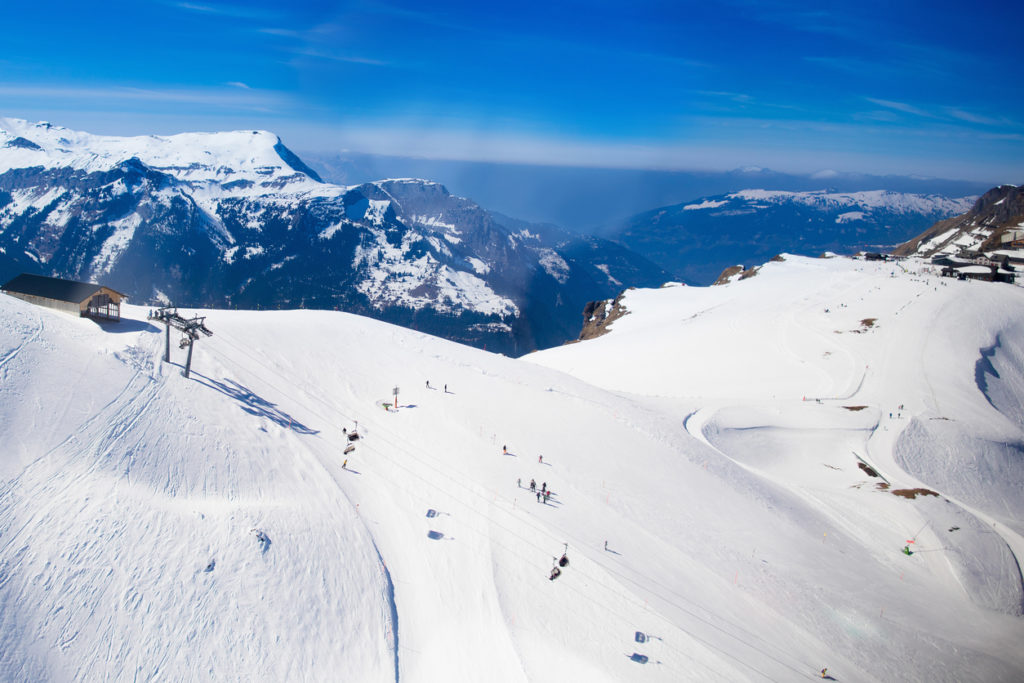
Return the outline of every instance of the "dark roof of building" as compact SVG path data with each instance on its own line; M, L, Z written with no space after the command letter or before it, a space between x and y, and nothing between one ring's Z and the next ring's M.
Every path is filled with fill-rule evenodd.
M102 285L55 278L45 276L22 273L3 285L3 290L61 301L76 303L81 303L101 289Z

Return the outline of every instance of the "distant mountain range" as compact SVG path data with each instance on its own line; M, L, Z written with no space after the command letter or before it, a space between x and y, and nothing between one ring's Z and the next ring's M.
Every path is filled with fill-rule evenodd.
M439 160L355 153L327 153L321 150L302 151L300 156L327 181L342 184L356 184L383 177L420 177L442 182L455 194L470 197L487 208L532 221L555 223L574 231L608 238L630 217L654 208L755 188L801 192L820 191L842 194L876 189L902 193L957 197L981 195L995 183L912 176L874 175L823 170L812 174L785 173L760 167L747 167L726 171L656 170L568 167Z
M99 282L128 294L135 303L168 303L184 306L260 308L333 308L364 314L491 350L518 353L556 344L576 335L585 302L611 295L630 285L654 286L669 278L663 270L611 241L575 235L554 226L527 223L492 213L430 181L400 179L341 186L325 183L272 133L251 131L135 137L96 136L43 123L0 118L0 280L24 271Z
M888 251L940 220L966 212L975 203L975 196L951 199L943 196L874 191L844 193L821 191L802 192L759 190L744 191L713 196L641 213L622 223L610 236L632 250L647 257L685 282L703 285L711 284L725 268L739 264L760 264L782 252L816 256L823 252L850 253L862 250Z

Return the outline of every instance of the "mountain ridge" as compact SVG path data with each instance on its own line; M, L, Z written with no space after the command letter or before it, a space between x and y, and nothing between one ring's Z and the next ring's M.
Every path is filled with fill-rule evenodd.
M272 133L255 131L128 137L96 136L42 123L3 118L0 127L0 275L29 271L81 280L101 278L141 302L251 308L310 307L353 311L508 353L522 353L575 337L578 316L587 300L611 294L622 284L657 284L666 274L653 264L611 242L505 218L497 219L471 200L453 196L439 183L413 179L391 179L344 187L325 183Z
M952 255L960 251L990 251L1000 249L1009 231L1024 229L1024 187L1005 184L991 189L979 197L966 212L938 222L920 234L894 249L893 254L899 256L914 254L931 257L943 251Z

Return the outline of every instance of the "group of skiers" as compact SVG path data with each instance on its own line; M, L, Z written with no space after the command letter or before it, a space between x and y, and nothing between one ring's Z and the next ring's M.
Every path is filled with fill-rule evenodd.
M538 491L535 479L531 479L528 487L531 492L536 493L537 501L547 503L552 494L551 490L547 488L546 482L542 482L540 489ZM522 488L522 480L520 477L517 481L517 487Z

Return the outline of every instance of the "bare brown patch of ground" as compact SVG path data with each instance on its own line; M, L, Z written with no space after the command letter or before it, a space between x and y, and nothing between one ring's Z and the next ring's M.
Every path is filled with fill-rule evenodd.
M858 462L859 468L863 471L869 476L874 477L879 477L879 474L871 467L863 462Z
M856 406L841 406L844 408L850 411L854 412L866 409L868 406L863 405L860 405Z
M916 488L914 489L897 489L889 491L891 494L910 499L915 499L917 495L929 495L938 497L939 493L923 488Z

